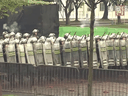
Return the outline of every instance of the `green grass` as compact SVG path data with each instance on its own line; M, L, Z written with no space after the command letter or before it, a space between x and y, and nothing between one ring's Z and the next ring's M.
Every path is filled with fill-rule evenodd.
M101 27L95 27L94 30L94 35L98 35L102 36L104 33L105 31L107 35L109 32L112 33L116 33L120 32L118 33L124 32L128 33L128 26L127 28L128 25L124 24L122 25L113 25ZM90 34L90 28L88 27L81 28L81 27L67 26L63 26L65 27L60 27L59 30L59 36L62 37L63 37L65 33L67 33L71 32L71 36L72 35L76 32L76 35L81 36L86 34Z

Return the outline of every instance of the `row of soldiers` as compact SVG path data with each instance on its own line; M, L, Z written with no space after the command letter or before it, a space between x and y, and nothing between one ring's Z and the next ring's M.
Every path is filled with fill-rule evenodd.
M38 37L38 32L40 32L36 29L34 29L32 33L33 33L31 37L29 33L22 34L18 32L15 34L14 32L8 33L3 31L3 35L4 39L0 41L0 60L1 62L18 63L26 63L35 65L33 66L46 65L64 66L71 67L80 67L84 68L89 66L89 60L90 48L90 36L82 35L84 36L76 36L75 33L72 37L69 32L65 34L64 37L60 37L56 38L54 33L50 33L48 38L47 36L47 38L44 36ZM93 38L93 67L95 68L99 68L108 69L108 67L114 67L116 66L120 68L127 68L128 58L128 51L127 53L128 47L128 36L126 33L122 32L121 34L116 34L114 33L110 35L109 34L104 36L98 36L98 35Z

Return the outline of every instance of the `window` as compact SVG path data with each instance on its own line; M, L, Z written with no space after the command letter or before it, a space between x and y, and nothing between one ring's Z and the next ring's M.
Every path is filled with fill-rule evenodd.
M104 11L105 9L104 4L102 3L100 3L100 11Z

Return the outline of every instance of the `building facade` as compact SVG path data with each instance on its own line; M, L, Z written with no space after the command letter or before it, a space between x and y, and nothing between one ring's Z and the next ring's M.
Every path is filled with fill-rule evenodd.
M80 19L84 19L88 16L90 19L90 15L91 11L87 5L85 4L84 4L79 8L78 13L78 18ZM101 3L99 4L98 4L96 9L95 12L95 18L98 19L102 18L104 13L104 8L105 10L104 5L105 4ZM113 20L117 18L116 14L115 13L115 8L117 7L113 6L109 6L111 7L108 7L108 17L109 19L113 19ZM65 13L63 7L62 8L61 4L59 4L60 8L59 9L59 17L61 20L65 20ZM128 6L125 6L125 10L124 14L125 12L124 16L121 16L122 19L128 19ZM74 19L75 17L75 8L74 6L74 11L71 13L70 18L70 19ZM65 0L61 0L65 3L64 4L66 3L63 1L67 1Z

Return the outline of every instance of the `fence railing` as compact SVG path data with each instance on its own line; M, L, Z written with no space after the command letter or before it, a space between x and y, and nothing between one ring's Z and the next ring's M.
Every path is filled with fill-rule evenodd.
M80 69L72 67L49 66L42 65L37 67L35 67L30 64L26 64L6 63L0 63L0 70L2 73L6 73L8 75L5 75L1 76L2 86L3 91L15 92L24 93L31 93L37 95L60 96L87 96L88 90L88 69ZM109 70L99 69L94 69L93 72L93 87L92 92L93 96L127 96L128 94L128 71L124 70L113 70L107 69Z

